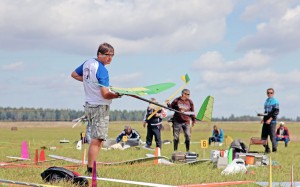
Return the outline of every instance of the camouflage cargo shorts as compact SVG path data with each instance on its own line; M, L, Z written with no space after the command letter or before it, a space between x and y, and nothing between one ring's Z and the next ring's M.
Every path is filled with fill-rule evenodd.
M91 126L91 133L90 135L92 139L99 139L106 140L108 136L109 115L109 111L110 109L109 105L94 105L86 103L85 108L85 115L86 115Z

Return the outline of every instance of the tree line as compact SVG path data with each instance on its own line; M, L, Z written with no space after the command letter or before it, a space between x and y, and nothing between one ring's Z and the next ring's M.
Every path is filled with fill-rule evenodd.
M77 110L63 109L54 109L32 108L24 108L0 107L0 121L71 121L84 115L84 111ZM143 120L145 113L145 111L141 111L135 110L137 111L117 110L112 110L110 113L110 120L113 121L139 121Z
M24 108L0 107L0 121L71 121L84 115L84 111L77 110L63 109L54 109L32 108ZM135 110L131 111L125 110L110 110L110 121L141 121L144 119L145 111L143 110ZM241 116L234 116L233 114L228 117L216 117L211 120L214 121L260 121L262 118L255 116L247 116L249 115ZM284 117L281 117L277 120L288 121L295 121L300 122L300 117L295 118L297 119L292 119ZM169 118L165 119L166 120Z

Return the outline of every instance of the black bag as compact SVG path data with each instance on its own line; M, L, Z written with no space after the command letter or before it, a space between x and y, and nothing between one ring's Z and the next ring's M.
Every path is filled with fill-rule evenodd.
M234 140L231 144L230 147L231 148L235 149L236 152L246 153L248 152L248 148L247 147L243 141L239 139Z
M43 172L41 174L42 179L46 182L54 183L57 182L64 181L71 182L80 186L87 187L88 187L88 181L86 178L80 177L79 178L79 174L66 169L62 167L55 167L55 166L47 169Z

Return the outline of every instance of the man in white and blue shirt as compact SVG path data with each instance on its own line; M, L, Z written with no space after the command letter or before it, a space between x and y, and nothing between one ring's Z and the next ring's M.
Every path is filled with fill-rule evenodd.
M120 95L109 90L109 75L107 70L105 66L110 64L114 55L114 49L109 43L104 43L99 46L97 53L97 58L93 58L86 61L72 72L71 76L75 79L79 81L83 82L84 89L85 95L85 115L87 116L89 124L91 125L91 140L88 153L88 159L87 174L92 174L92 169L93 163L97 158L103 141L107 139L109 120L109 107L113 99L121 97Z

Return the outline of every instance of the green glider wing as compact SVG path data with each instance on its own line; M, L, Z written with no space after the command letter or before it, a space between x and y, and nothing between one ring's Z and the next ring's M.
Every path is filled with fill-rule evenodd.
M212 118L213 105L214 101L214 97L210 96L207 96L202 105L197 115L196 119L201 120L199 121L203 121L210 122Z
M176 83L166 82L168 83L164 83L156 84L152 85L143 87L129 88L128 88L110 87L111 90L115 92L117 92L121 94L128 94L137 95L141 96L146 95L156 94L166 90L176 85L174 84Z

